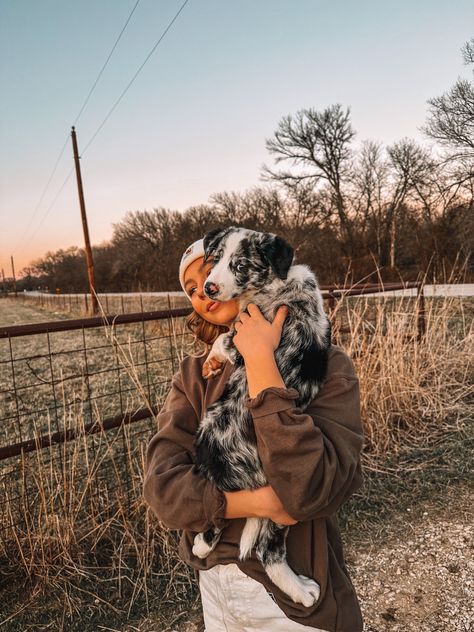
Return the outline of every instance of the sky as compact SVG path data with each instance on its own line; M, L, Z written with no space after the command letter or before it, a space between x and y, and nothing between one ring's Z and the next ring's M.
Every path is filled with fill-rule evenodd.
M0 267L11 276L10 255L14 256L16 272L48 251L83 244L77 188L73 166L71 126L76 126L91 241L95 245L111 238L113 227L128 212L164 207L183 212L190 206L208 202L212 194L224 191L243 191L262 184L261 167L274 164L265 146L282 117L304 108L322 109L336 102L350 109L357 144L368 138L387 145L406 136L427 143L421 131L428 111L427 100L448 90L458 77L470 77L459 50L473 36L474 4L469 0L358 0L190 0L92 142L88 143L185 0L140 0L107 66L82 114L76 119L97 76L134 7L137 0L0 0ZM63 146L64 150L53 176L49 180Z

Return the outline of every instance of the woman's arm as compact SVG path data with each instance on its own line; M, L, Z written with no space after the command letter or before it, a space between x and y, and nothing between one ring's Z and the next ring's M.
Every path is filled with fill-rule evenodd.
M252 414L260 459L268 481L288 514L299 521L317 518L333 514L362 483L360 456L363 443L363 432L360 414L359 383L351 360L341 349L330 358L327 377L318 395L304 412L295 406L298 395L297 389L269 386L259 391L255 397L249 397L245 403ZM253 375L249 372L250 381Z
M143 491L145 499L156 516L168 527L174 529L187 529L195 531L204 531L213 526L224 527L227 519L254 517L263 517L271 519L282 524L294 524L296 521L288 515L272 488L268 485L256 490L245 490L233 492L220 492L215 485L195 471L192 455L194 435L198 422L195 412L184 392L181 375L178 373L173 376L170 391L157 418L159 430L153 437L147 447L145 475Z
M255 398L260 391L264 389L272 386L285 388L285 384L276 363L274 354L272 351L255 358L250 358L245 360L246 374L249 394L250 398Z
M198 532L205 531L213 526L224 528L227 523L225 516L226 499L215 485L197 472L193 460L195 433L199 422L195 411L185 394L180 371L173 376L171 387L163 407L157 417L159 429L147 446L145 472L143 490L144 497L154 514L170 529L186 529Z
M333 514L362 483L360 456L363 443L363 434L360 412L359 384L352 361L341 349L332 353L332 358L328 364L328 375L317 396L303 414L295 405L299 392L293 388L286 388L273 355L279 344L285 315L284 308L280 307L272 322L267 321L256 305L250 303L234 326L237 333L232 340L244 358L250 397L245 401L252 414L260 459L271 487L289 515L299 520L306 520Z

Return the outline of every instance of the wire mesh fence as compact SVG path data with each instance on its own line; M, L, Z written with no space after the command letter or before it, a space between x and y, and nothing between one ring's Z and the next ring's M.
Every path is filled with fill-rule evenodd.
M26 520L34 519L34 508L40 509L38 479L43 469L55 469L60 489L69 489L72 477L81 488L91 478L87 493L107 501L106 506L113 512L111 497L132 500L131 477L141 474L129 472L132 452L140 442L138 438L154 429L150 419L159 409L169 387L170 377L176 370L183 355L196 349L191 335L185 328L183 316L190 312L189 308L97 318L53 322L4 328L0 331L0 532L15 526L27 527ZM113 493L106 493L107 471L117 462L122 463L120 475L113 480ZM80 511L87 513L91 508L86 502ZM119 494L117 480L124 486ZM102 510L96 507L95 516Z

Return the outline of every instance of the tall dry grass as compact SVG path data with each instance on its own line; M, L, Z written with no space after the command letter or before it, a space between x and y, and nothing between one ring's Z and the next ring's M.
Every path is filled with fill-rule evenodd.
M399 454L432 442L448 431L456 429L472 415L474 384L474 332L473 327L474 299L462 299L457 297L425 298L423 307L418 299L399 297L379 300L362 297L347 298L339 303L333 315L335 321L349 326L350 334L344 338L345 351L353 358L360 381L362 418L364 423L365 443L364 453L366 466L377 469L388 454ZM425 334L418 337L419 311L424 310Z
M0 624L11 622L21 616L56 616L62 629L71 630L71 620L87 616L90 626L94 620L123 620L136 610L155 609L172 602L176 616L188 606L188 600L193 594L193 574L177 557L177 535L162 528L142 500L142 478L146 445L154 430L154 422L141 423L93 436L82 436L76 441L26 455L2 470L4 507L12 526L1 531L0 552L4 582ZM474 301L449 298L425 300L426 335L417 341L417 302L413 299L360 298L341 299L333 315L336 336L342 324L350 326L350 334L341 338L341 344L354 360L360 380L362 413L366 438L364 458L367 467L378 469L387 454L401 452L415 445L419 447L464 423L472 411L474 342L473 325ZM122 361L136 381L132 356L122 344L118 352ZM78 428L82 420L70 413L64 427ZM21 580L28 580L21 595L12 588ZM110 344L119 345L111 332Z

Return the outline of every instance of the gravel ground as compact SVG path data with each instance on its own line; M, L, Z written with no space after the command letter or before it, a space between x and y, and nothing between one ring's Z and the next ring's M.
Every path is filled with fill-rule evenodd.
M463 486L446 496L446 507L442 509L433 503L426 503L416 511L417 516L414 520L409 511L388 526L392 531L390 536L359 537L357 544L345 545L346 561L360 600L365 622L364 632L474 632L474 527L471 514L474 503L474 491ZM185 615L179 615L165 627L151 616L123 627L119 632L203 632L199 603Z
M348 557L354 563L347 563L362 605L366 632L463 632L474 631L474 528L466 516L450 516L448 507L445 516L432 515L425 511L420 522L412 527L408 521L405 535L379 548L367 549L350 549ZM474 493L471 493L471 499L466 498L467 506L473 507Z

